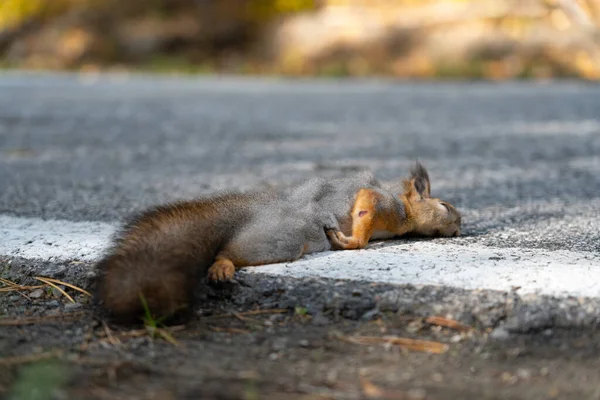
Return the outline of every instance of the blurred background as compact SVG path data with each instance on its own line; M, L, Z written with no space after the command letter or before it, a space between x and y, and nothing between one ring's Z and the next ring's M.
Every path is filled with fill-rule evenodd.
M298 76L392 76L402 78L478 78L493 79L575 77L593 80L600 80L600 0L125 0L0 0L0 68L15 68L96 71L106 70L193 73L272 74Z

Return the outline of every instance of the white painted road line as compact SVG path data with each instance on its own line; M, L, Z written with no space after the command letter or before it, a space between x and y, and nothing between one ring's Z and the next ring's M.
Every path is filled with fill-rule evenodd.
M115 229L115 225L98 222L76 222L60 220L44 220L36 218L24 218L0 215L0 255L4 255L32 259L38 259L57 262L74 260L83 261L92 261L98 258L108 242Z
M532 293L562 296L566 295L600 297L600 254L587 252L557 251L517 248L499 248L476 245L467 246L454 243L450 240L432 240L381 246L374 244L369 250L318 253L292 263L275 264L245 269L249 273L264 273L274 275L294 277L317 277L389 283L422 285L426 284L451 286L456 288L508 290L519 287L519 294ZM55 261L68 261L73 260L92 261L98 258L106 246L117 225L97 222L46 221L34 218L22 218L0 215L0 255Z
M331 252L315 254L293 263L276 264L259 267L251 271L291 277L316 277L358 280L386 283L424 285L428 284L449 286L467 289L490 289L508 291L519 286L518 294L543 294L561 296L600 297L600 255L586 252L556 251L516 248L500 248L477 245L458 245L448 242L420 241L390 246L375 250L371 249L356 251Z

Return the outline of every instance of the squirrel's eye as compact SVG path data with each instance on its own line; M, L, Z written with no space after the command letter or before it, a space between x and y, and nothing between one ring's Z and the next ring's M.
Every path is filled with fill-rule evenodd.
M449 210L448 206L444 203L440 202L439 204L447 211L449 211Z

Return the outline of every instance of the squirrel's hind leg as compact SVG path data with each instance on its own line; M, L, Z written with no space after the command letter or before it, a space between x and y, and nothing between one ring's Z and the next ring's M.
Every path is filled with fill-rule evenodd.
M220 254L221 255L217 256L215 261L209 269L208 272L208 279L215 282L222 281L227 281L232 280L235 272L235 266L231 260L224 255Z

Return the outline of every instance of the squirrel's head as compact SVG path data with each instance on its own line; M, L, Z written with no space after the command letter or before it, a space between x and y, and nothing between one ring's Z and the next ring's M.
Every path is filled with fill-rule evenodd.
M421 235L428 236L459 236L461 233L461 216L454 206L437 198L430 197L431 188L429 176L426 170L421 164L417 162L416 166L412 169L410 178L403 182L404 188L404 193L400 196L405 206L408 218L412 224L413 228L411 232Z

